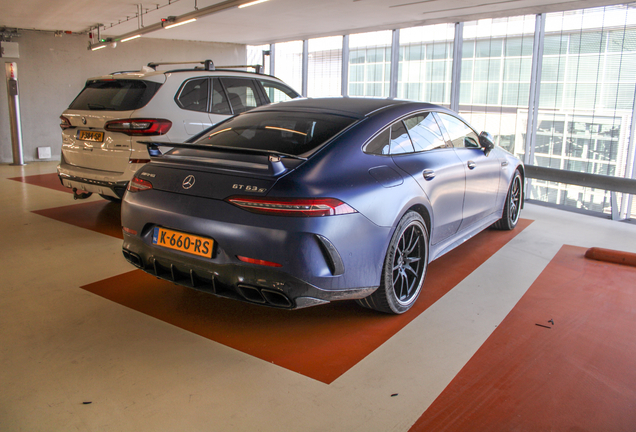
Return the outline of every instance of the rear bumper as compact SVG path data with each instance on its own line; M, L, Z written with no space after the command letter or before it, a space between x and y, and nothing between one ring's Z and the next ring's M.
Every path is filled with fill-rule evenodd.
M150 274L173 283L223 297L277 308L296 309L322 304L337 300L356 299L370 295L378 287L367 287L336 291L326 291L285 273L266 269L251 268L243 265L231 264L218 265L209 263L203 266L190 262L184 262L174 257L155 253L145 258L129 249L131 245L125 240L125 245L122 250L126 260Z
M59 178L63 186L80 191L100 194L110 196L121 199L125 192L128 183L134 174L143 164L130 164L129 169L122 173L94 170L71 166L63 161L57 168Z
M216 295L274 307L294 309L337 300L364 298L377 289L391 229L377 226L359 213L318 218L291 218L253 214L222 201L174 194L153 190L127 194L122 206L122 226L136 232L135 236L124 231L123 254L129 262L151 274L184 286L212 293ZM214 239L213 256L209 259L154 245L151 236L156 226ZM279 268L241 262L237 255L280 264Z

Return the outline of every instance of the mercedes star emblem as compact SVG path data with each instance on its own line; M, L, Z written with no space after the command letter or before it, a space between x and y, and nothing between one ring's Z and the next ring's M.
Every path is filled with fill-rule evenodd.
M192 175L188 175L184 180L182 184L182 187L185 189L189 189L193 186L195 182L195 177Z

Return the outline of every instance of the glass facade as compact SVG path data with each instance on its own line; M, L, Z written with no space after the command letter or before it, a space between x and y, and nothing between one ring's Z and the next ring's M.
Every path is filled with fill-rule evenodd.
M474 127L491 133L497 144L519 157L523 158L525 151L525 137L527 125L535 26L535 15L482 20L465 23L463 35L460 88L459 111Z
M586 173L625 177L630 168L628 152L636 82L636 11L623 5L567 12L547 14L539 104L539 113L532 164L539 166ZM607 191L533 180L529 192L532 199L603 213L611 213L611 194ZM628 199L624 201L622 211L627 212Z
M404 29L400 31L400 50L398 72L398 98L424 101L449 106L450 102L451 79L453 55L453 45L455 28L454 24L436 25Z
M307 97L321 97L338 96L342 94L341 84L342 64L342 52L343 36L332 37L313 39L308 40L308 82Z
M388 31L351 35L349 42L349 87L348 96L389 97L392 32Z
M291 41L293 42L279 43L275 44L274 57L274 74L293 88L300 93L302 88L302 81L303 77L302 69L303 41Z
M479 131L486 130L492 134L497 144L525 160L528 165L599 175L634 178L635 150L632 121L636 94L636 9L627 4L589 9L536 15L480 20L461 24L463 39L455 42L455 23L399 29L399 54L394 58L397 76L391 77L393 32L387 31L349 35L349 44L343 47L343 36L308 40L307 92L309 97L332 96L346 93L350 96L389 97L391 84L396 85L398 98L426 101L446 106L458 104L460 113ZM616 215L620 218L636 218L636 203L632 195L531 179L527 183L528 198L560 206ZM302 41L276 44L275 74L299 90L302 84ZM451 101L454 49L461 53L458 100ZM528 127L529 111L536 114L536 128ZM342 65L344 52L348 52L348 64ZM261 47L249 47L255 51L261 53ZM535 28L541 28L542 32L535 36ZM538 79L532 84L534 70ZM347 82L346 92L340 87ZM349 76L341 76L344 69Z

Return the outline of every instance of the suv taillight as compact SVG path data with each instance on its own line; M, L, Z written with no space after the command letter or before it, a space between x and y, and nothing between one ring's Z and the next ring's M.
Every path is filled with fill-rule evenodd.
M358 212L345 203L339 200L331 198L303 198L297 199L275 198L264 198L240 196L227 197L227 201L239 207L254 213L284 216L310 217L339 215Z
M130 192L137 192L151 190L153 187L152 183L146 180L138 178L135 175L129 183L127 189Z
M62 116L60 116L60 121L61 119L60 126L62 130L65 130L73 127L70 122L66 117Z
M168 132L172 125L172 121L165 119L126 119L124 120L115 120L107 122L104 127L105 130L113 132L119 132L128 135L145 136L158 135L162 135Z

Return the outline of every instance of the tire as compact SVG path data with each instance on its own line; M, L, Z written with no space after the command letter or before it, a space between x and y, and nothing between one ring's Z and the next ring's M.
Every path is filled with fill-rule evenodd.
M108 195L98 194L104 199L112 202L119 203L121 202L121 199L117 198Z
M502 218L493 225L494 229L505 230L511 230L515 228L518 222L522 204L523 202L523 188L521 175L518 169L514 175L508 191L503 211Z
M357 300L357 303L367 308L386 313L395 314L401 314L409 310L416 301L421 291L426 274L428 263L429 242L427 228L421 216L413 211L408 211L398 224L389 244L385 259L379 288L372 294L365 298Z

